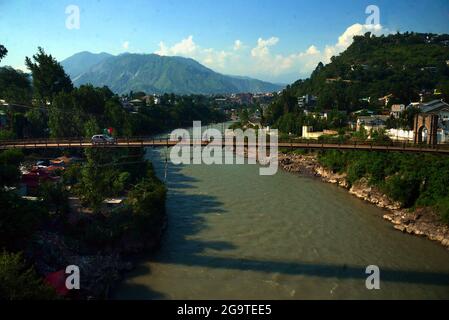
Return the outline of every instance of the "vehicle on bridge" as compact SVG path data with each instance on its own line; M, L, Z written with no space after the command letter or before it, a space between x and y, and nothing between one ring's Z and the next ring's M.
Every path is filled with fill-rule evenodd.
M91 140L93 145L102 144L116 144L116 142L117 142L115 138L104 134L98 134L100 135L96 135L92 136Z

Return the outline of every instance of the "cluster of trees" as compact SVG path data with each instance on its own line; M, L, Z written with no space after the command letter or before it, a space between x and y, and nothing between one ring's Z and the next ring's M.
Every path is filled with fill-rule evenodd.
M127 254L125 242L134 241L134 248L154 242L155 235L160 232L165 214L165 186L154 174L151 164L144 159L144 149L87 149L84 153L85 159L84 163L75 163L67 167L59 183L43 183L38 190L38 201L31 201L21 198L14 187L18 187L21 175L19 167L26 157L20 150L7 150L0 153L0 287L0 299L55 298L55 293L42 280L42 274L37 274L32 267L36 259L46 259L39 254L33 254L34 238L44 230L51 230L74 247L82 251L75 254L110 254L112 249L121 254ZM33 79L26 74L8 67L0 68L0 97L4 98L13 106L8 110L10 125L8 130L0 129L0 137L76 137L89 136L101 132L101 128L112 127L115 135L126 136L156 133L174 126L189 124L188 121L200 119L206 122L221 119L222 115L200 101L198 97L168 96L163 105L144 107L140 113L130 113L122 107L120 99L106 87L98 88L88 85L75 88L59 63L39 47L37 54L25 60ZM93 214L85 215L81 214L77 223L69 222L69 191L80 198L84 207L91 210ZM104 200L110 197L125 197L124 205L115 210L105 210ZM0 60L8 52L0 46ZM54 248L39 248L50 251Z
M333 57L328 65L319 64L309 79L299 80L286 88L269 108L267 122L286 132L297 132L305 120L302 111L298 110L296 98L308 94L317 95L316 111L328 109L350 112L363 108L380 111L383 106L378 104L378 98L392 94L389 104L398 103L406 104L418 100L420 92L437 90L442 94L432 97L449 100L449 67L446 62L449 58L449 35L442 35L411 33L397 34L377 37L369 33L362 36L356 36L351 46L339 56ZM406 207L422 206L433 207L440 213L443 220L449 223L449 189L448 182L449 162L446 158L435 155L406 155L397 153L348 152L328 151L319 154L319 161L325 166L335 171L346 172L350 183L366 178L393 199L399 201ZM410 108L397 119L392 118L387 121L387 127L412 129L414 117L418 110ZM352 137L364 140L370 133L372 139L380 142L388 139L383 131L369 133L365 130L361 130ZM313 127L321 128L319 123Z
M75 164L64 173L64 183L71 186L72 191L81 199L84 206L92 210L93 215L89 215L89 224L83 223L68 227L68 233L87 242L91 246L100 250L106 247L114 247L122 238L133 239L144 247L147 239L152 239L157 231L161 229L165 212L165 205L166 189L163 184L155 175L151 164L144 159L145 154L144 149L138 148L134 149L119 150L109 149L92 149L86 150L86 161L83 165ZM114 210L105 210L103 200L114 197L125 197L124 205Z
M362 36L356 36L351 46L340 55L331 59L331 63L324 65L320 63L309 79L295 83L291 88L297 95L314 94L319 97L318 106L325 108L335 107L344 110L352 111L359 108L361 104L361 99L371 97L369 104L376 108L377 99L388 94L393 94L394 98L391 103L399 102L407 104L413 101L417 101L422 90L428 90L439 89L445 98L449 97L449 66L445 63L449 58L449 46L446 41L449 35L440 35L411 33L397 34L377 37L368 32ZM329 82L328 78L338 80Z
M206 124L212 122L222 122L226 120L226 117L222 111L214 108L212 103L207 97L196 95L182 96L171 94L163 94L160 99L160 103L156 104L150 99L150 106L141 107L138 114L133 113L129 115L130 126L133 130L132 135L146 135L165 131L172 128L191 127L194 120L199 120Z
M31 268L23 258L22 253L11 253L3 250L0 254L0 299L17 300L41 300L56 299L57 297L53 289L43 282L32 267Z
M303 125L313 126L314 131L320 131L324 129L333 129L337 130L347 126L348 118L346 114L335 109L328 113L326 119L309 114L308 115L298 108L297 99L291 92L286 91L281 94L277 100L270 105L264 117L264 122L275 127L284 133L290 133L296 135L301 135Z
M356 151L351 152L333 151L324 151L319 154L319 162L326 167L336 172L346 172L348 181L352 184L362 178L367 178L370 184L377 187L392 199L400 202L405 208L420 207L434 207L441 216L442 220L449 224L449 183L449 162L446 158L436 155L391 153Z
M138 113L128 112L123 108L119 97L106 87L101 88L85 85L75 89L70 79L56 59L39 48L37 53L30 58L26 57L25 63L31 74L31 80L29 75L9 67L0 67L0 98L4 99L13 106L9 111L9 130L0 130L0 138L47 137L82 137L91 135L99 132L100 128L113 128L116 135L123 136L149 135L176 127L190 126L193 120L200 120L205 123L222 121L226 119L223 113L213 107L208 100L201 96L178 96L166 94L161 97L161 104L142 107ZM130 93L130 97L137 97L143 93ZM8 52L1 50L3 57Z
M7 150L0 153L0 204L1 204L0 223L0 299L40 299L53 298L57 295L42 280L34 270L31 263L23 258L21 251L24 250L35 232L42 227L45 222L49 220L50 216L44 205L38 202L32 202L24 200L20 197L10 188L14 186L19 182L20 176L19 166L24 157L21 151L15 150Z
M24 154L18 150L7 150L0 153L0 201L1 205L0 222L0 299L35 299L56 298L55 293L42 280L43 274L36 273L33 267L34 263L50 265L55 271L62 267L39 252L42 250L52 252L57 249L52 245L36 248L35 237L50 230L60 236L63 241L78 249L74 254L81 255L111 254L110 252L126 255L153 246L158 239L164 223L166 190L165 186L155 175L151 164L144 159L145 153L142 148L130 149L87 149L85 163L74 163L66 169L60 182L56 183L46 183L40 186L38 192L38 201L31 201L21 198L13 187L17 187L20 181L19 165L24 161ZM74 211L70 212L68 193L69 188L72 195L78 196L84 206L91 214L78 213L78 218L73 220ZM124 203L113 210L105 206L104 199L113 197L124 197ZM59 257L61 262L68 257Z
M285 130L283 123L280 119L284 116L290 114L297 118L301 112L298 108L297 98L307 94L316 95L318 99L314 110L336 110L350 112L365 108L373 110L379 110L384 106L379 104L378 99L392 93L389 104L398 103L406 104L419 100L419 95L422 91L433 92L435 88L440 94L433 97L449 100L449 67L446 62L449 58L449 46L448 41L449 35L443 35L408 33L376 37L369 32L362 36L356 36L351 46L338 56L334 56L329 64L319 63L315 70L308 79L297 81L285 89L270 106L266 120L267 124L273 125Z

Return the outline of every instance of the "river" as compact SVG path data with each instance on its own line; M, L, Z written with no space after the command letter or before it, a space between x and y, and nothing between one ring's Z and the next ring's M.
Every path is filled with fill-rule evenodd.
M311 178L279 171L274 176L260 176L258 165L170 165L165 166L166 149L148 149L148 158L152 160L159 177L165 178L168 189L167 205L168 225L159 252L139 263L134 271L128 274L114 294L116 299L449 299L449 250L434 242L394 230L391 224L382 219L384 211L349 194L342 188ZM377 265L380 269L380 290L368 290L365 285L367 265Z

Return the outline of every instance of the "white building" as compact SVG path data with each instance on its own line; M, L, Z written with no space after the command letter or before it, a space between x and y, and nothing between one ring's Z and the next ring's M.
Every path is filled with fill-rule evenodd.
M399 118L400 114L406 110L406 106L403 104L394 104L391 106L391 110L390 115L396 118Z
M363 126L367 131L384 129L387 126L385 125L387 120L390 116L386 115L372 115L368 116L359 116L357 119L356 128L358 132L361 128Z

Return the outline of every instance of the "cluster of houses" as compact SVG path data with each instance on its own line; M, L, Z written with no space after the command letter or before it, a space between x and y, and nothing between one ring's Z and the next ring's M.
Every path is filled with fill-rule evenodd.
M126 110L130 112L135 112L137 113L141 107L151 105L156 105L160 104L161 98L161 97L155 94L153 95L146 95L141 98L137 98L130 100L126 97L121 97L121 101L122 107Z
M227 94L223 95L207 96L217 107L235 106L250 105L255 103L259 103L262 107L266 107L273 101L274 97L273 93L237 93L233 94ZM130 99L126 97L121 97L121 103L124 108L131 112L138 112L140 107L152 105L157 105L161 103L161 96L156 94L151 94L138 98Z
M20 166L21 176L21 180L18 187L8 188L14 191L25 200L34 201L39 201L39 188L41 188L44 183L56 183L60 181L63 173L70 164L82 161L82 158L62 156L52 159L44 159L33 162L29 162L25 163ZM108 198L103 201L103 208L106 210L113 210L123 205L125 197L117 197L113 198ZM76 211L88 211L88 209L83 208L78 198L70 195L69 200L70 207Z
M365 130L368 134L373 131L385 130L386 134L393 140L406 141L426 141L429 134L427 127L416 133L423 136L415 140L415 131L402 128L387 128L388 120L396 118L400 118L402 114L411 108L418 109L420 115L424 117L432 115L437 116L438 120L436 132L436 139L437 143L449 143L449 104L440 99L436 99L429 102L423 102L432 97L437 97L442 94L437 89L430 91L422 91L420 95L420 101L411 103L407 105L403 104L393 104L390 108L385 110L380 114L375 114L375 112L365 109L352 112L348 124L351 129L355 131ZM315 118L325 120L329 118L330 111L323 111L317 112L313 111L318 99L315 95L307 94L297 98L297 106L306 114ZM331 130L326 130L318 132L313 131L313 127L309 126L303 126L302 131L302 137L309 139L317 139L321 136L326 135L336 135L338 132ZM262 127L260 123L260 116L266 109L261 105L260 109L250 116L249 125ZM379 98L379 102L387 107L394 95L390 94L383 97ZM232 115L236 118L236 112L232 109ZM369 103L371 98L362 99ZM346 111L339 111L343 114L346 115Z
M366 109L356 111L351 114L354 120L349 121L349 126L354 130L358 131L364 129L368 132L381 130L385 130L387 135L393 140L410 141L415 141L415 131L411 130L396 128L387 128L387 121L392 118L400 118L402 113L411 108L415 108L419 110L421 115L434 115L438 116L437 133L437 143L449 143L449 105L441 99L437 99L429 102L423 102L431 96L435 97L441 94L437 89L430 92L422 92L420 95L420 101L411 103L407 105L401 104L395 104L391 105L390 109L382 114L374 114L374 112ZM316 118L327 119L330 114L325 111L317 112L309 111L316 105L317 97L312 95L305 95L298 98L298 105L306 115L310 115ZM302 138L316 139L323 135L332 135L337 133L329 130L318 132L314 132L312 127L308 126L304 126L302 130ZM379 98L379 101L387 106L393 97L393 94ZM426 135L428 135L427 128L422 131L422 139L418 139L426 142Z
M38 190L41 185L48 182L52 183L57 182L61 179L61 175L68 165L75 161L80 160L77 158L71 158L64 156L56 158L39 160L33 163L26 163L20 166L21 176L21 181L18 193L22 196L31 200L38 194Z
M417 108L423 116L430 115L438 115L437 134L437 143L445 143L449 142L449 104L448 104L442 100L434 100L426 103L421 102L411 103L409 105L397 104L391 105L390 114L386 115L377 115L361 116L357 117L357 130L360 130L363 126L367 131L374 130L385 129L390 138L394 140L410 141L414 140L415 131L395 128L387 129L386 128L386 122L390 117L399 118L403 112L411 108ZM426 129L421 133L423 136L421 140L425 141L428 133Z
M259 93L255 94L251 93L239 93L235 94L223 95L213 97L214 103L215 104L220 107L224 107L232 105L240 105L238 106L246 105L259 104L262 108L267 107L273 101L274 97L274 93Z
M4 109L6 107L8 107L8 104L4 99L0 99L0 129L6 128L8 123L8 118L7 114Z

